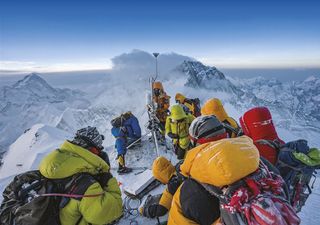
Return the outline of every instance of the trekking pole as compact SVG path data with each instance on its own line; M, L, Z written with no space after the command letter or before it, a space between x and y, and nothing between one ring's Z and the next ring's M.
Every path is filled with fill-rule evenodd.
M133 142L129 145L127 146L127 150L128 149L138 142L139 141L144 137L150 133L150 131L148 131L138 139Z

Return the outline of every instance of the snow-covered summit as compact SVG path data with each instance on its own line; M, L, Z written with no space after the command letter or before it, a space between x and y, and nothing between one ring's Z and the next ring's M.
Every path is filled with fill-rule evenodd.
M175 69L186 75L187 79L185 86L196 88L201 88L214 91L218 91L231 93L237 95L242 95L241 90L237 89L236 86L227 79L224 74L215 67L207 66L198 61L185 61Z
M45 123L49 125L55 125L61 114L66 108L70 107L83 108L87 107L89 103L82 92L68 89L61 89L55 88L50 85L38 74L32 73L10 86L5 86L0 89L0 133L2 134L0 137L0 152L5 151L5 148L15 140L26 129L37 123Z
M45 90L53 92L56 90L50 86L43 78L41 78L40 74L36 73L31 73L23 78L23 79L16 82L12 87L18 89L34 89Z

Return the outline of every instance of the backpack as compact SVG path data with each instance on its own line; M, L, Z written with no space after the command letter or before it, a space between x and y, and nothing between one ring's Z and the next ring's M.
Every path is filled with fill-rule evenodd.
M118 128L124 125L122 124L133 115L132 114L129 110L128 112L124 113L117 117L111 120L111 125L114 127Z
M268 166L261 161L258 170L242 179L221 189L211 185L203 184L202 185L208 192L219 199L220 203L220 223L227 225L240 225L244 224L253 225L298 225L300 220L293 208L289 202L285 192L285 183L281 177L268 169Z
M260 155L269 161L274 165L276 164L278 155L278 149L267 144L263 141L260 140L265 140L281 144L285 143L279 138L272 120L271 112L265 107L256 107L251 109L245 113L240 119L240 123L243 131L245 135L249 136L254 142L260 153Z
M316 149L310 149L306 140L299 140L295 141L289 142L284 145L280 147L280 150L277 164L276 165L279 170L289 189L291 204L297 212L301 211L301 210L310 194L312 193L313 185L314 184L310 185L312 177L314 177L313 184L316 179L316 169L320 169L320 150Z
M70 198L80 200L84 197L94 197L92 196L85 196L84 194L90 185L96 182L92 175L85 173L80 173L64 179L50 179L46 178L37 170L33 171L29 171L15 176L13 180L5 189L3 193L3 200L0 207L0 225L60 225L59 211L69 202Z
M196 117L197 117L201 115L201 109L200 102L199 98L189 99L191 98L186 98L185 101L186 102L191 105L192 105L194 109L194 112L191 113Z

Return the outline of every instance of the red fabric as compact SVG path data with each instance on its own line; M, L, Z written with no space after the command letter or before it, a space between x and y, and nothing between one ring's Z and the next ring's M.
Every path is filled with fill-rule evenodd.
M273 141L277 140L282 144L284 143L278 136L273 123L271 114L267 107L256 107L251 109L245 113L240 119L240 123L244 134L252 138L255 144L259 151L261 156L265 158L273 164L275 164L277 160L277 150L267 145L255 142L262 139L267 140Z
M253 179L250 177L245 179L246 185L236 190L230 199L229 204L223 204L222 208L227 210L232 213L238 212L244 215L248 224L251 225L297 225L300 223L300 219L289 204L285 201L277 197L281 196L282 186L284 183L283 179L278 175L271 176L270 173L267 169L259 169L256 173L263 172L266 176L258 181Z
M98 148L93 147L90 149L90 153L91 152L96 155L99 155L100 154L100 150L96 149Z

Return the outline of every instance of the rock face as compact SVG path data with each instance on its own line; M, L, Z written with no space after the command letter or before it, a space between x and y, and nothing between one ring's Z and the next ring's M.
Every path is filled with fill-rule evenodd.
M79 91L75 91L68 89L62 89L54 88L48 84L45 80L35 73L32 73L10 86L5 86L0 89L0 133L2 134L0 137L0 152L4 150L4 148L13 142L26 129L37 123L45 123L51 125L55 125L61 114L67 107L76 107L78 108L87 107L89 103L85 98L83 93Z
M259 106L267 106L272 112L279 126L290 130L301 126L305 129L310 129L316 132L320 132L320 79L316 77L310 77L302 82L294 82L282 83L275 79L268 79L260 77L250 79L232 80L228 79L225 75L214 67L206 66L199 62L195 61L186 61L176 68L187 77L186 86L198 89L205 89L218 92L223 92L229 95L228 102L240 111L244 111L252 107Z

